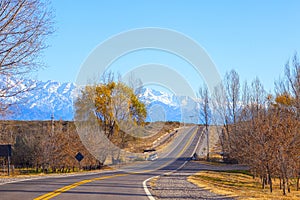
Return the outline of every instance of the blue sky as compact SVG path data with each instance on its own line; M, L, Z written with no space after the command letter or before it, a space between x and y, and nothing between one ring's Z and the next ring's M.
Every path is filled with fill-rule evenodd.
M297 51L300 55L300 1L207 1L193 0L183 1L169 0L161 1L157 0L115 1L100 1L52 0L52 6L55 12L55 26L57 30L48 40L49 48L45 50L43 59L48 67L38 73L38 80L57 80L63 82L74 82L80 69L81 65L94 48L102 42L116 34L133 29L147 27L155 27L171 29L186 35L194 40L205 49L215 64L222 77L225 72L234 69L240 74L241 79L251 81L254 77L258 76L264 84L267 90L271 90L275 79L282 75L285 63ZM145 51L126 56L118 60L112 68L119 72L125 68L129 70L132 65L152 62L166 64L177 69L181 73L186 73L190 78L194 88L198 87L201 83L182 61L172 55L158 52ZM123 67L118 69L119 65Z

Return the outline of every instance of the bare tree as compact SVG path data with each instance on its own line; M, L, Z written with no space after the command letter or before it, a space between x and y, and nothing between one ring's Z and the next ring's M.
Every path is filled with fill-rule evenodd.
M300 118L300 64L299 59L297 54L296 52L291 61L290 60L286 63L285 68L285 76L277 81L275 83L276 95L281 95L283 94L288 95L293 98L293 106L292 108L298 113L297 116L299 120Z
M217 131L219 138L220 144L223 152L226 152L228 149L228 140L227 135L224 130L226 130L228 126L227 120L227 104L225 91L223 83L219 83L214 89L213 93L212 94L212 112L213 110L212 116L212 120L215 125L219 125L217 127Z
M209 160L209 149L210 151L209 142L209 132L208 128L211 120L211 116L210 103L210 97L208 89L206 85L204 83L203 86L199 88L199 97L201 102L200 103L200 118L204 124L205 125L205 129L207 142L207 160Z
M235 130L235 125L238 120L238 117L241 110L240 86L239 77L238 73L234 70L232 70L228 73L226 73L223 82L218 85L215 89L213 95L213 102L212 100L213 105L216 124L222 124L224 128L223 128L219 134L221 136L220 139L224 152L229 153L232 148L233 142L232 134Z
M224 83L225 91L226 91L228 115L228 119L229 123L236 123L237 121L238 114L239 110L240 96L240 84L239 77L238 73L234 70L232 70L228 73L226 73Z
M259 111L263 108L264 108L266 99L267 99L267 95L264 88L262 84L258 78L257 76L253 81L251 85L252 90L251 91L251 102L252 116L257 116L259 115Z
M0 113L3 114L11 104L7 103L7 98L18 96L33 88L33 85L28 85L25 80L30 74L43 66L41 62L37 59L39 56L42 50L46 48L45 40L47 35L51 34L53 32L51 19L52 19L51 11L47 7L46 3L38 0L1 0L0 3L0 78Z
M250 94L250 100L244 100L239 119L234 125L235 129L231 137L233 145L230 152L232 157L236 159L240 162L249 165L254 173L261 177L263 189L268 184L272 193L273 189L273 183L272 178L279 177L281 181L281 187L284 194L291 191L291 179L297 177L299 170L299 149L300 145L299 130L299 121L296 117L296 113L294 109L294 97L285 92L273 99L271 95L267 96L265 90L257 77L251 84L251 88L245 86L244 95ZM245 96L243 99L247 99Z
M298 55L295 53L292 59L287 62L285 66L285 76L281 79L275 83L277 96L276 99L277 106L281 107L281 114L291 113L295 114L294 115L294 119L289 120L288 123L292 123L295 120L299 122L300 118L300 64ZM280 167L283 190L283 192L285 195L286 183L289 191L288 177L283 176L289 174L285 172L291 168L286 167L287 159L285 159L285 155L284 151L279 151L278 156L278 162L281 163L281 167ZM299 160L300 156L299 153L295 152L296 160L291 163L296 165L292 168L296 171L294 176L297 176L297 191L299 188L300 167L299 169L300 162ZM299 126L296 132L296 138L299 138ZM287 128L288 133L291 132L290 128L296 127L294 125ZM286 145L283 145L282 149L286 148ZM287 158L291 158L291 155L288 155ZM285 120L290 118L285 116Z
M140 95L142 94L143 84L142 80L139 77L138 79L132 71L129 75L127 82L128 82L128 86L134 90L135 95L139 96Z

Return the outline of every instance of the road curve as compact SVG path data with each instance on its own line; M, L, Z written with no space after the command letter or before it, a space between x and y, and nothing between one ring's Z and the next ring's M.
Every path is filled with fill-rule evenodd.
M5 184L0 186L0 199L7 199L11 200L16 199L33 199L37 200L54 199L61 199L65 200L70 199L74 200L93 199L106 199L111 200L116 199L120 200L127 199L125 200L132 199L145 200L149 199L143 188L143 182L147 179L151 177L174 171L187 161L193 153L203 129L196 127L185 128L183 133L176 137L171 145L169 145L169 152L163 153L160 154L157 160L132 166L124 167L115 171L110 171L92 174L53 178L45 178Z

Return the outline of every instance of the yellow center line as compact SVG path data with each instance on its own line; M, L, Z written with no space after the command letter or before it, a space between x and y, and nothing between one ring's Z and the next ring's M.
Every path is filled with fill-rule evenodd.
M193 134L192 137L190 137L188 141L183 148L179 153L177 156L178 159L184 152L191 143L194 138L196 134L198 129L196 129ZM174 162L174 160L170 160L172 161L169 161L165 164L155 169L140 171L142 172L132 172L129 174L138 174L145 173L158 170L158 169L163 168L170 164L170 163Z
M47 200L59 195L62 193L72 189L80 185L81 185L95 181L107 179L117 177L130 175L128 174L115 174L117 175L106 176L90 179L80 181L64 187L58 189L54 191L53 192L47 193L34 199L35 200Z
M105 176L91 179L83 180L64 187L58 189L52 192L50 192L36 198L33 199L35 200L48 200L52 198L61 194L62 193L72 189L78 186L95 181L107 179L117 177L123 176L127 176L131 174L138 174L145 173L157 170L164 167L168 165L172 162L174 162L174 160L172 160L161 166L158 168L150 170L146 170L139 172L133 172L126 174L118 174L109 176ZM193 137L190 137L188 141L183 148L179 153L176 157L180 157L184 152L190 144L196 133L197 133L197 129L195 130L192 136Z

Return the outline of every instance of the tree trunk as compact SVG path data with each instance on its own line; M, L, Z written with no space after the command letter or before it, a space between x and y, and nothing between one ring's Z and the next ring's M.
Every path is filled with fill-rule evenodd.
M287 185L288 193L290 193L291 189L290 191L290 187L289 178L287 178Z
M282 188L282 181L281 177L279 177L280 185L280 191Z
M269 180L270 190L271 194L273 190L272 178L271 180L271 175L269 173Z
M266 181L266 179L264 175L262 178L262 189L265 189Z
M299 179L300 177L298 175L297 179L297 183L296 190L299 191Z
M264 179L265 183L265 186L269 185L268 184L268 179L267 174Z
M206 126L205 131L206 129L207 143L207 161L209 161L210 160L209 155L209 148L210 150L209 143L209 137L208 124L204 125Z
M284 176L282 179L282 185L283 195L286 195L286 184Z
M267 165L268 179L268 180L270 187L270 191L272 194L273 189L272 180L272 178L269 165Z
M255 179L257 174L256 175L256 171L253 171L252 175L253 179Z

